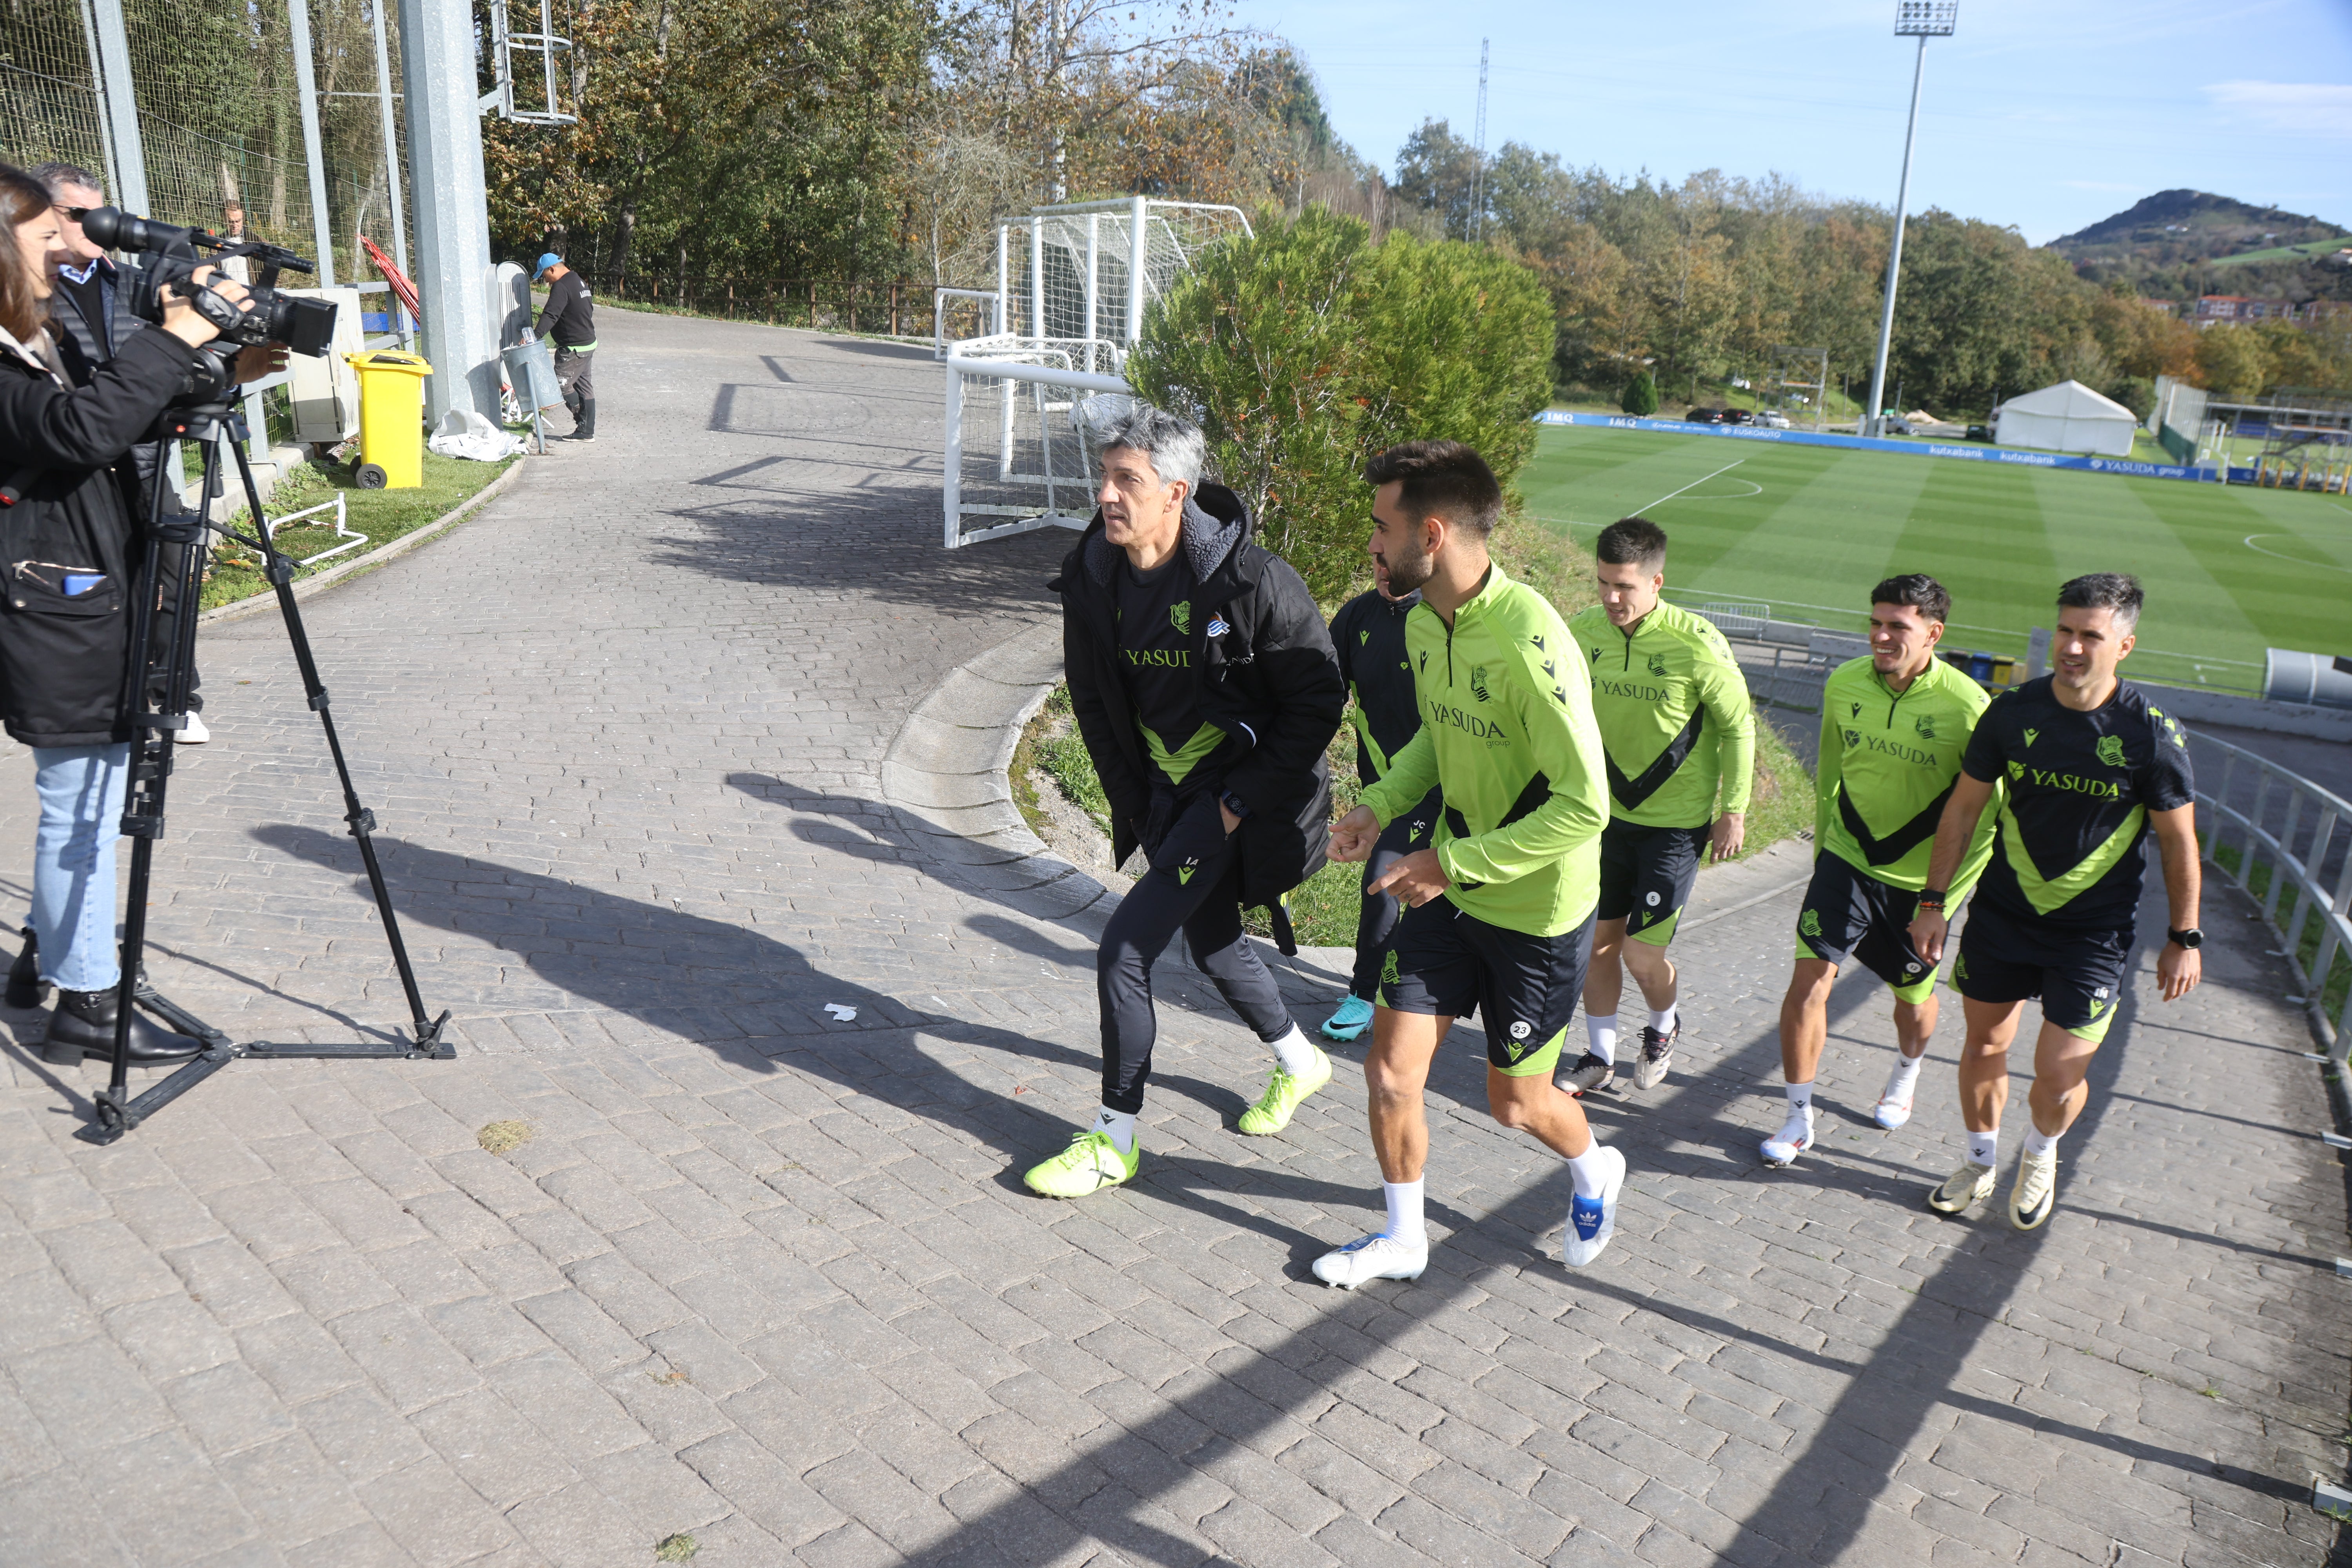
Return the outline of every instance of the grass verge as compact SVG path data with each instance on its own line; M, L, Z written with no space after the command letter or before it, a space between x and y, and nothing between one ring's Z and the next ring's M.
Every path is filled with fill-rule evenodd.
M297 580L336 566L425 526L475 496L520 458L492 464L444 457L429 452L424 454L421 487L404 489L368 490L358 488L348 467L303 463L283 477L266 504L272 517L297 512L343 495L348 528L363 534L368 542L298 573ZM199 602L205 610L234 603L268 590L258 553L233 542L219 542ZM278 532L278 548L297 560L346 542L337 538L331 512Z

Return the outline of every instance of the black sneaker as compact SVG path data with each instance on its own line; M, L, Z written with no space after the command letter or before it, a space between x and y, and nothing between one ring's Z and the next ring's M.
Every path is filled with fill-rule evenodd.
M1681 1032L1678 1017L1672 1033L1664 1033L1647 1025L1643 1028L1641 1052L1633 1071L1634 1085L1638 1089L1653 1089L1665 1079L1671 1065L1673 1046Z
M1588 1092L1608 1088L1614 1079L1613 1066L1588 1049L1567 1074L1557 1080L1559 1088L1579 1098Z

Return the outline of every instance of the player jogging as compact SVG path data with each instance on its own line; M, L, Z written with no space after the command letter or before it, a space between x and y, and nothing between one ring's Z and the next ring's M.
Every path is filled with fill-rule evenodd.
M1410 613L1422 598L1418 590L1396 595L1381 570L1373 587L1346 603L1333 619L1330 631L1339 669L1353 702L1351 719L1358 736L1358 776L1364 788L1375 784L1420 726L1418 705L1406 647L1405 628ZM1402 856L1432 844L1441 796L1433 790L1421 804L1400 815L1383 830L1367 863L1349 993L1319 1031L1328 1039L1344 1042L1357 1040L1370 1026L1381 966L1401 910L1394 892L1375 886Z
M1371 1279L1417 1279L1429 1258L1422 1201L1429 1135L1423 1093L1434 1054L1454 1020L1476 1011L1486 1031L1488 1104L1500 1124L1525 1130L1569 1161L1574 1189L1562 1245L1570 1267L1591 1263L1610 1243L1627 1163L1596 1142L1576 1100L1551 1079L1576 1004L1595 900L1597 841L1606 811L1601 754L1580 658L1552 605L1490 563L1486 539L1503 504L1499 485L1480 456L1454 441L1417 441L1379 454L1365 473L1376 489L1371 552L1394 591L1423 590L1405 630L1423 723L1381 779L1331 831L1334 859L1363 861L1386 826L1439 786L1444 799L1434 847L1408 853L1381 880L1407 905L1384 963L1365 1069L1371 1134L1388 1212L1384 1228L1318 1258L1313 1272L1327 1284L1352 1289Z
M1893 989L1899 1056L1874 1109L1877 1124L1892 1131L1908 1122L1924 1054L1937 1020L1937 970L1914 949L1907 928L1927 874L1935 833L1960 772L1962 755L1988 699L1977 682L1934 655L1950 609L1948 593L1932 578L1916 574L1889 577L1872 590L1869 655L1841 665L1824 685L1817 766L1816 862L1798 921L1795 967L1781 1006L1780 1035L1789 1108L1786 1124L1759 1150L1765 1163L1784 1167L1814 1144L1813 1082L1826 1041L1828 996L1841 965L1859 962ZM1990 851L1991 820L1983 820L1946 890L1958 902L1975 883Z
M1205 445L1196 426L1140 403L1102 443L1099 510L1051 585L1064 599L1066 666L1075 718L1112 809L1114 853L1122 865L1139 844L1151 862L1108 921L1097 959L1103 1058L1101 1107L1092 1126L1024 1176L1042 1195L1070 1199L1129 1181L1140 1165L1136 1133L1156 1032L1150 972L1181 929L1200 969L1277 1058L1265 1092L1238 1122L1244 1134L1279 1132L1301 1100L1329 1080L1329 1059L1300 1032L1241 925L1242 906L1269 905L1286 952L1293 949L1279 897L1320 868L1329 803L1325 749L1339 725L1343 692L1320 610L1293 568L1252 542L1248 511L1227 488L1198 482Z
M2006 784L1994 848L1970 909L1952 974L1964 1001L1967 1037L1959 1067L1960 1102L1969 1142L1967 1161L1927 1198L1937 1213L1959 1214L1994 1189L1999 1127L2009 1088L2007 1062L2022 1001L2039 997L2043 1011L2028 1102L2032 1121L2010 1202L2010 1221L2021 1230L2042 1226L2053 1207L2058 1142L2085 1103L2087 1066L2113 1021L2128 973L2145 870L2144 841L2152 829L2158 844L2172 928L2156 965L2164 1001L2184 996L2201 978L2199 850L2194 833L2193 778L2184 731L2115 671L2132 647L2144 595L2135 577L2099 573L2072 579L2059 590L2053 673L1995 698L1979 719L1937 831L1930 871L1910 933L1922 957L1935 963L1948 938L1943 900L1998 782Z
M1589 1045L1562 1083L1580 1095L1612 1082L1623 970L1630 970L1650 1010L1633 1074L1634 1087L1646 1089L1664 1079L1678 1031L1676 970L1665 953L1709 843L1718 862L1738 855L1743 841L1754 750L1753 715L1746 681L1720 632L1710 622L1661 600L1668 536L1649 521L1633 516L1603 528L1596 542L1596 579L1602 602L1569 623L1591 665L1593 709L1606 752L1611 817L1601 845L1598 916L1584 998Z

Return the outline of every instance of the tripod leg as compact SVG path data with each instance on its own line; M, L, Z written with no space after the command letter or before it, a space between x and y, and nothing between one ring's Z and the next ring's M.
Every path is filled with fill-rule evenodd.
M247 457L240 447L231 447L265 550L265 572L274 589L310 709L318 714L344 797L346 824L358 845L377 910L411 1011L415 1040L413 1053L446 1058L455 1055L454 1047L441 1037L451 1015L446 1010L437 1018L429 1017L372 838L376 826L372 812L361 805L331 713L330 694L320 678L292 584L295 563L276 551Z
M128 1089L130 1046L142 971L154 841L163 830L177 714L184 710L194 638L195 581L200 583L205 523L218 479L218 443L205 443L198 522L188 543L176 549L167 542L163 517L165 488L158 477L136 581L123 708L135 718L121 833L133 840L109 1086L94 1098L101 1128L117 1135L135 1126ZM173 635L163 662L163 704L160 713L149 710L156 676L153 642L157 608L167 595L174 608Z

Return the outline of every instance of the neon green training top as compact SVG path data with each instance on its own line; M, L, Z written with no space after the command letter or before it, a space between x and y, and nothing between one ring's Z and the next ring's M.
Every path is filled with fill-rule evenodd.
M1423 720L1421 730L1391 760L1390 771L1360 796L1384 827L1440 785L1445 801L1433 846L1452 885L1445 896L1465 913L1501 928L1541 937L1558 936L1584 923L1598 903L1599 836L1608 816L1603 755L1584 662L1558 612L1541 595L1491 566L1486 583L1448 626L1424 600L1406 619L1406 644Z
M1876 671L1871 657L1863 656L1836 668L1824 687L1817 780L1816 844L1856 868L1889 885L1915 892L1924 889L1937 826L1961 770L1962 756L1990 699L1977 682L1942 659L1935 659L1907 689L1897 694ZM1956 910L1982 872L1992 852L2000 785L1947 892L1948 908Z
M1594 711L1605 743L1612 818L1647 826L1694 827L1707 825L1720 812L1745 812L1749 800L1754 748L1754 719L1746 680L1719 629L1692 612L1661 601L1628 634L1613 626L1599 606L1580 613L1569 625L1591 664Z

